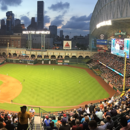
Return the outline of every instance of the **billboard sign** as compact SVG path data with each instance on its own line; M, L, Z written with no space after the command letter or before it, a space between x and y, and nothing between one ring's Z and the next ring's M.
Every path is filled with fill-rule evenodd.
M130 41L130 39L114 39L116 38L112 39L111 46L111 53L119 56L124 57L125 56L124 52L128 53L127 54L127 58L129 58L129 49L130 45L129 47Z
M72 49L72 41L63 41L63 49Z
M107 45L107 40L99 40L98 38L97 43L97 45Z

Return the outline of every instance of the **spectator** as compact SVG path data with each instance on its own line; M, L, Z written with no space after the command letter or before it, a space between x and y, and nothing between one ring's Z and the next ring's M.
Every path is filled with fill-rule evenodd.
M59 129L61 125L61 119L62 118L58 117L58 121L56 123L56 127Z
M60 126L59 130L70 130L70 126L65 124L67 123L65 119L62 119L61 122L62 122L62 126Z
M28 111L33 115L35 114L35 110L32 108Z
M11 124L11 120L8 120L6 127L7 130L14 130L14 128L15 128L13 124Z
M99 110L101 109L98 108L96 113L97 117L101 120L103 119L103 112Z
M97 124L95 120L93 120L89 122L88 125L89 129L92 130L105 130L103 128L99 128L98 129Z
M68 118L65 113L64 115L63 113L63 117L66 121L67 122L68 122Z
M54 115L52 118L52 122L54 122L54 126L56 127L56 123L57 121Z
M26 106L22 106L21 109L21 110L18 114L18 130L27 130L28 126L28 119L32 120L31 119L31 117L30 113L26 112L27 107Z
M83 130L89 130L88 126L89 120L89 118L87 117L85 117L85 122L83 124Z
M108 116L110 115L106 116L106 123L104 125L104 122L102 126L100 126L100 128L112 130L114 126L114 125L113 121L112 121L110 116Z
M47 130L58 130L57 127L54 127L54 122L50 122L50 128L47 128Z
M50 126L50 122L51 122L48 116L46 116L46 120L44 122L44 126L46 126L46 127Z
M88 105L85 105L85 111L89 116L90 114L90 113Z
M89 108L90 113L92 114L94 112L95 104L94 106L92 102Z
M0 129L4 127L2 122L0 122Z
M83 130L83 125L82 123L81 125L79 120L76 120L75 124L77 125L72 126L72 130L77 130L78 127L80 130ZM80 127L81 128L79 128L79 127Z
M127 124L127 120L126 117L121 117L120 123L122 127L120 130L129 130L130 128L130 123Z

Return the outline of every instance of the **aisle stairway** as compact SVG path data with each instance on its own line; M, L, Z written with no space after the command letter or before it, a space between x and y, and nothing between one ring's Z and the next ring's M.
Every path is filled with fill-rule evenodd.
M35 116L34 119L34 121L31 125L30 129L28 130L44 130L41 124L41 120L40 116Z

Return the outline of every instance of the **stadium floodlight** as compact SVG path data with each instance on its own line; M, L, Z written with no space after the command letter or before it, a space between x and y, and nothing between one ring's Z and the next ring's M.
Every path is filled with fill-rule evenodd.
M23 31L22 34L50 34L50 31Z
M97 28L99 28L103 26L107 26L112 25L112 21L110 20L106 21L104 21L96 25Z

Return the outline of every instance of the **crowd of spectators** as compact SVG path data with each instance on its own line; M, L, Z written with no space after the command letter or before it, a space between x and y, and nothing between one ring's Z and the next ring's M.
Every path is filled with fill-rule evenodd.
M113 129L120 130L130 130L130 123L129 125L130 119L130 91L129 91L122 97L114 97L107 99L109 100L104 99L104 101L100 101L100 103L94 104L85 105L85 108L80 107L77 109L72 110L70 111L60 112L57 114L50 114L52 115L47 114L43 116L43 120L42 123L44 127L44 130L54 130L52 129L59 130L115 130Z
M26 110L27 107L26 106L22 106L21 109L22 110L18 113L10 113L3 111L0 112L0 130L27 130L28 127L29 129L29 127L28 123L32 121L34 118L35 111L32 107L29 111L28 113ZM28 121L29 120L31 121Z
M106 65L123 74L125 72L123 71L124 65L124 58L123 57L119 57L110 53L96 53L96 54L92 56L92 59L100 61ZM127 60L126 71L126 75L129 75L130 73L130 61L128 58Z
M97 66L100 70L102 72L101 77L105 79L109 82L114 86L117 88L122 88L123 86L123 77L119 75L113 71L99 63L99 61L115 70L122 74L124 73L124 58L120 57L117 56L109 53L98 53L96 54L91 57L93 60L92 62L88 64L90 67L91 68L95 66ZM130 87L130 76L129 78L130 72L130 60L128 59L127 58L126 74L126 87Z

